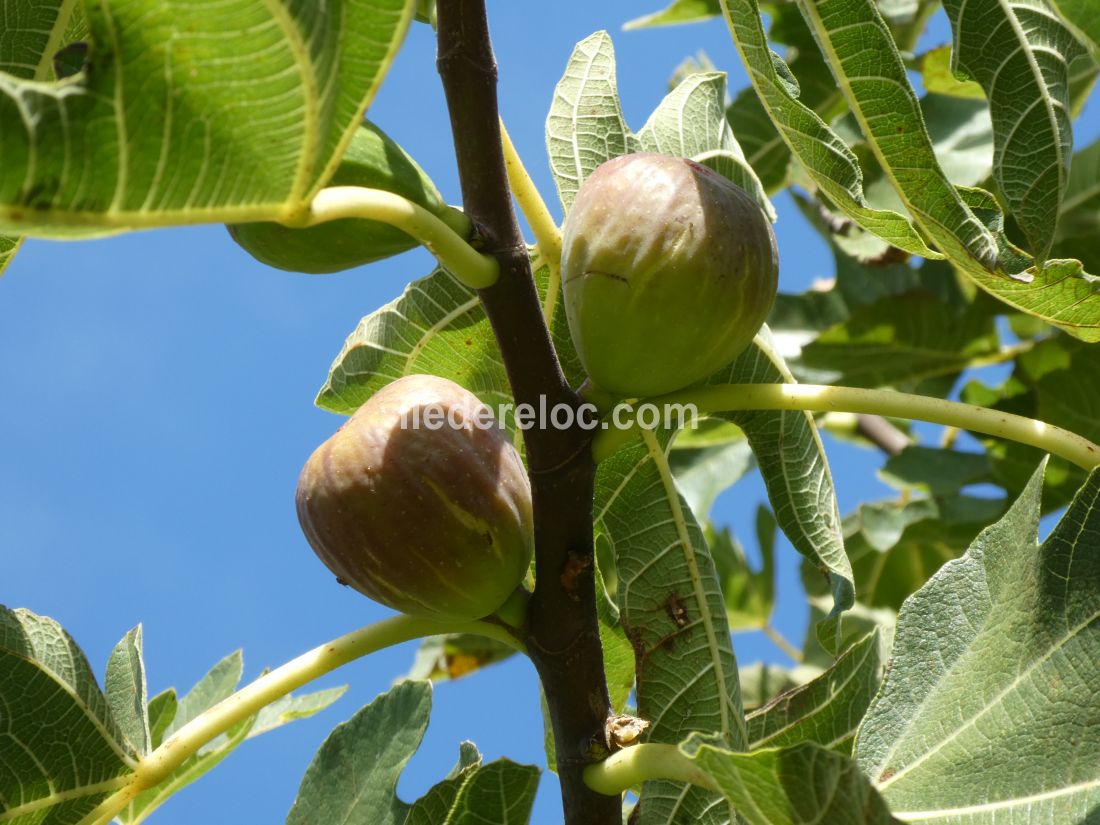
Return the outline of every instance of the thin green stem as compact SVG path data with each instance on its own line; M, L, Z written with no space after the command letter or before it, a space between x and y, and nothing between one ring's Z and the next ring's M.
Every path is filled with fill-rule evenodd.
M776 629L770 623L766 623L761 626L761 629L775 645L781 649L785 654L795 662L801 664L803 657L802 652L799 650Z
M1087 470L1100 465L1100 446L1072 432L1034 419L973 405L936 398L884 390L797 384L746 384L742 385L715 385L685 390L646 400L657 405L692 405L698 414L745 410L795 410L873 414L897 418L916 419L1000 437L1032 446L1061 457ZM599 463L632 439L641 426L632 418L626 426L602 430L593 441L593 457Z
M472 633L495 639L522 651L522 644L502 626L483 621L447 623L403 615L398 615L354 631L313 649L261 677L201 714L164 741L158 748L141 760L126 784L107 798L81 820L80 825L96 825L108 823L140 793L159 784L205 744L288 693L351 661L390 646L418 638L446 633Z
M649 780L666 779L692 784L714 791L718 790L710 776L700 769L674 745L649 743L631 746L610 756L605 760L587 767L584 773L585 783L593 790L608 795L618 795Z
M551 325L560 289L562 244L562 236L558 226L533 182L501 121L501 135L506 171L511 192L528 222L534 234L538 251L549 269L549 281L543 301L543 313L547 326Z
M466 285L476 289L486 288L496 282L500 272L499 264L495 258L478 252L459 234L463 226L448 213L446 221L402 196L386 191L352 186L337 186L323 189L316 195L305 213L284 222L288 226L307 227L338 219L361 218L389 224L405 232L425 246L447 270ZM468 219L462 218L467 229L469 225Z

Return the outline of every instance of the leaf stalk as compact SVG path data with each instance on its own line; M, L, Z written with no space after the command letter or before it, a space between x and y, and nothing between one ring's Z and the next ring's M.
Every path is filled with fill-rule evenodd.
M500 266L495 257L478 252L464 239L463 234L468 234L471 226L469 219L456 210L446 214L445 220L402 196L387 191L353 186L337 186L323 189L316 195L303 215L284 221L285 226L308 227L334 220L352 218L373 220L391 225L403 231L421 243L450 272L463 283L476 290L490 286L499 278Z
M127 782L82 819L79 825L98 825L108 823L140 793L159 784L204 745L281 697L345 664L379 650L417 638L448 633L472 633L503 642L521 651L524 647L505 627L486 621L447 623L399 614L359 629L317 647L258 678L187 723L141 760Z
M699 414L732 411L765 410L794 410L867 414L906 419L916 419L999 437L1022 443L1061 457L1086 470L1100 466L1100 446L1068 430L1030 418L970 404L887 390L800 384L735 384L705 386L647 399L649 403L693 405ZM604 460L633 438L641 428L636 419L630 419L625 426L603 430L593 440L592 450L595 462Z

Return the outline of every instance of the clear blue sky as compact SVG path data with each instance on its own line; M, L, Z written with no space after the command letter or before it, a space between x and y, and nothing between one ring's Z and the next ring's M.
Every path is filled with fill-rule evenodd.
M243 646L247 680L334 636L385 616L388 611L338 585L311 553L296 523L292 491L307 454L337 427L341 419L312 407L312 400L343 340L362 316L398 295L407 281L428 273L431 259L419 251L364 269L331 276L296 275L267 269L237 249L221 226L159 231L84 243L28 242L0 285L0 602L54 616L76 637L100 674L111 646L133 625L144 622L150 692L189 688L218 658ZM732 90L747 82L722 22L623 34L620 25L663 1L564 0L551 4L493 0L490 10L500 71L501 112L540 189L558 212L545 156L544 121L555 84L576 41L601 28L612 31L618 56L620 92L630 124L638 129L665 92L668 75L683 58L703 48L731 77ZM326 712L246 744L215 770L153 815L161 825L282 822L303 772L327 731L391 684L412 662L414 647L406 646L355 663L317 685L351 684L348 695ZM533 669L516 658L465 680L438 686L430 732L399 785L406 799L413 799L451 768L461 739L473 739L487 756L542 763L542 726ZM416 25L370 114L429 171L449 200L458 202L459 192L430 29ZM832 272L831 255L784 198L778 199L782 289L796 292ZM886 489L874 479L877 455L828 442L844 511ZM800 639L805 623L793 549L783 546L776 625L791 638ZM763 486L752 477L721 498L716 514L747 538ZM535 823L560 821L556 781L547 773L535 806ZM782 660L771 643L751 635L734 638L740 661ZM942 20L933 39L945 40Z

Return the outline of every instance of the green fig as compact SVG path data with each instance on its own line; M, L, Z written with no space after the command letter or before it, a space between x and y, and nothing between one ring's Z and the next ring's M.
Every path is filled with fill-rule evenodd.
M574 343L593 386L618 397L642 397L663 394L696 383L729 363L748 346L770 312L777 290L778 260L775 240L767 217L751 196L723 176L691 160L641 153L617 157L596 168L581 186L564 224L562 270L565 309Z
M228 229L235 241L259 261L279 269L308 273L329 273L349 269L401 253L418 246L418 242L406 233L388 224L370 220L349 218L331 221L308 228L293 228L274 222L259 222L230 225ZM333 186L355 186L385 190L402 196L440 217L463 235L469 229L463 216L447 207L434 183L402 148L374 124L364 121L357 130L328 185Z
M530 485L523 463L506 432L493 423L491 411L473 394L449 380L429 375L413 375L396 380L374 394L340 429L311 455L301 474L296 494L299 522L314 551L339 580L371 598L404 613L440 620L469 620L487 616L501 607L524 579L533 553L533 523ZM441 426L433 426L433 415L443 418Z

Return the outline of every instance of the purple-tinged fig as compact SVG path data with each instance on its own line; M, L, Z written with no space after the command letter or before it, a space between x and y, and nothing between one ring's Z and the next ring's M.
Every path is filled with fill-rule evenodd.
M533 551L533 524L530 485L522 460L506 433L493 421L491 410L469 391L446 379L428 375L413 375L396 380L374 394L339 430L313 453L302 470L296 494L299 522L314 551L338 579L371 598L404 613L443 621L479 619L496 611L524 580Z
M778 258L774 236L764 212L749 194L723 176L691 160L641 153L618 157L602 164L582 184L564 224L562 270L565 307L572 337L591 382L599 389L620 397L644 397L670 392L697 382L728 364L748 346L770 312L777 290Z

